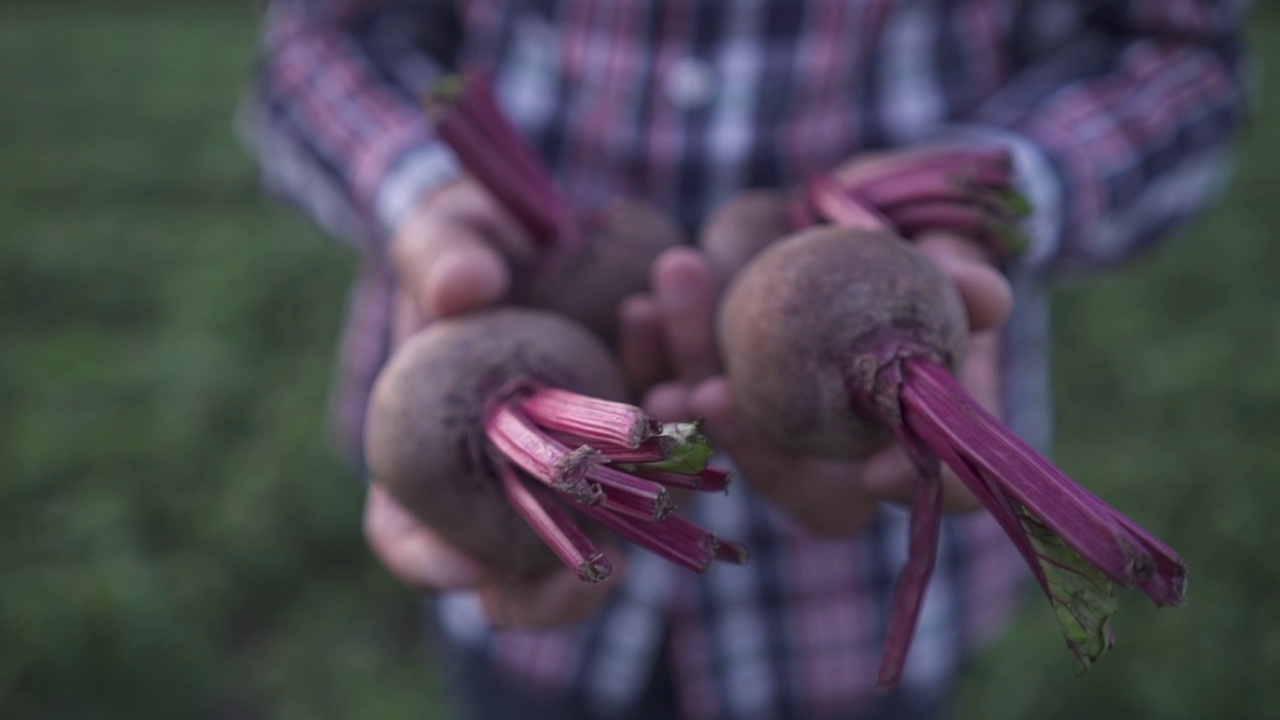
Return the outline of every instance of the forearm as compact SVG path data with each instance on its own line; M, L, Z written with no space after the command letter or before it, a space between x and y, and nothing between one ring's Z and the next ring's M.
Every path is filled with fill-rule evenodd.
M452 66L459 30L449 5L421 0L354 2L347 0L272 0L264 17L262 58L254 84L241 109L240 126L247 145L257 158L267 189L291 201L326 231L376 254L387 232L417 197L456 175L451 154L436 140L416 98L429 83Z
M1073 39L1028 66L960 123L946 129L946 134L978 136L1015 147L1021 181L1037 208L1027 262L1037 269L1054 272L1096 269L1128 259L1202 211L1214 197L1227 175L1232 138L1243 114L1245 96L1238 38L1243 12L1230 3L1148 0L1112 4L1081 19L1082 27Z

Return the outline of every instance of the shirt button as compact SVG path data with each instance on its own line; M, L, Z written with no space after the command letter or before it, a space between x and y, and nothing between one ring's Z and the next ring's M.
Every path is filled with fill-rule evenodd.
M716 72L707 62L697 58L688 57L678 60L669 68L664 77L664 91L669 101L677 107L686 110L694 110L706 107L711 101L715 92Z

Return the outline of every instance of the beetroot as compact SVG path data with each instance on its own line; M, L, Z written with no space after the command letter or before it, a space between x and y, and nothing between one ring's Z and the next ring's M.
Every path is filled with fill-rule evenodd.
M1186 563L1171 549L1065 476L981 407L950 374L961 362L968 322L953 284L907 243L886 230L828 227L803 231L775 241L742 270L724 295L716 334L742 414L786 449L831 457L862 458L896 439L920 471L912 506L909 559L899 579L878 681L887 690L898 683L935 559L941 512L940 460L946 463L992 514L1017 546L1054 608L1069 646L1084 669L1113 644L1109 621L1116 607L1110 583L1139 588L1160 606L1183 603Z
M758 253L771 243L801 226L788 214L793 204L789 194L781 191L755 189L739 193L715 211L704 223L699 233L698 241L722 285L726 284Z
M366 432L366 456L372 479L454 546L491 568L520 577L541 575L562 561L587 581L601 581L609 576L610 564L592 540L603 526L691 570L704 571L717 556L737 558L738 545L715 537L677 516L667 486L714 491L726 488L724 472L705 466L711 450L694 425L657 423L637 408L621 403L625 385L607 348L587 330L557 315L528 309L498 308L438 321L408 339L396 352L377 381L370 403Z
M601 208L573 209L557 188L551 174L516 128L504 117L495 100L491 83L484 73L474 72L442 81L426 98L426 106L441 136L459 158L465 168L522 225L537 246L527 259L516 260L512 302L557 311L583 324L609 343L616 341L618 309L624 297L646 290L649 266L663 250L684 243L680 229L655 206L634 198L619 199Z
M889 233L821 227L800 232L767 248L736 278L722 301L718 332L726 371L734 385L740 407L775 443L794 452L838 459L861 458L887 445L893 436L876 415L863 412L851 401L849 381L875 371L874 360L868 361L856 351L863 339L881 328L895 328L919 338L946 367L957 367L962 360L967 333L964 309L958 293L932 262Z
M734 196L707 218L697 240L722 283L727 283L750 259L773 242L797 230L821 223L865 227L883 227L909 239L930 231L947 231L970 237L987 245L997 258L1003 259L1026 244L1017 225L1030 209L1014 189L1012 159L1003 151L948 147L884 154L874 159L856 158L830 171L817 174L795 188L783 190L750 189Z

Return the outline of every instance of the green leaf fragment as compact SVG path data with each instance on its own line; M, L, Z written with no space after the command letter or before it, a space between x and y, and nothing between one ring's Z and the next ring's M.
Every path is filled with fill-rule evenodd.
M1036 553L1047 584L1045 589L1067 643L1077 659L1077 675L1082 674L1115 644L1110 622L1118 607L1111 580L1065 544L1063 540L1030 515L1023 507L1017 507L1019 516Z
M1017 218L1024 218L1031 215L1034 208L1029 198L1017 190L1012 188L1008 188L996 191L996 195L1004 209L1011 216Z
M675 443L665 459L658 462L637 464L635 466L683 474L698 474L706 469L713 453L713 448L708 438L699 431L700 421L688 423L664 423L658 437L673 439Z

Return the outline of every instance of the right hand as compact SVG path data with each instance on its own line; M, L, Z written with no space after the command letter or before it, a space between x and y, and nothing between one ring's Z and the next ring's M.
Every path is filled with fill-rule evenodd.
M530 251L532 240L480 185L465 177L430 195L406 217L390 241L389 254L398 287L393 320L393 348L432 320L490 306L504 299L511 285L511 261ZM475 590L492 622L505 626L548 627L582 621L598 609L618 582L623 570L619 553L610 553L615 573L605 584L586 584L565 567L535 581L514 581L505 574L492 572L456 549L392 498L374 479L369 485L363 519L364 533L372 552L395 578L419 593Z
M645 392L644 406L660 419L704 418L704 430L718 450L727 454L746 481L805 529L817 536L844 536L858 531L874 518L881 502L909 502L917 471L896 445L863 461L843 462L795 454L777 446L739 415L730 383L723 374L713 336L719 284L708 260L700 251L685 247L667 251L653 266L653 295L632 297L623 308L622 360L631 377ZM995 369L994 331L1006 318L1012 301L1005 281L983 261L978 246L961 239L930 236L920 247L957 285L971 320L971 355L960 379L993 412L998 382L988 374ZM943 471L943 508L950 512L968 512L981 506L949 469Z
M441 318L494 304L505 297L511 285L511 261L529 253L533 243L527 234L485 189L469 178L461 178L432 193L407 214L390 240L388 251L399 289L399 300L411 313L397 311L397 321L408 325L396 329L401 338L419 329L431 318Z

